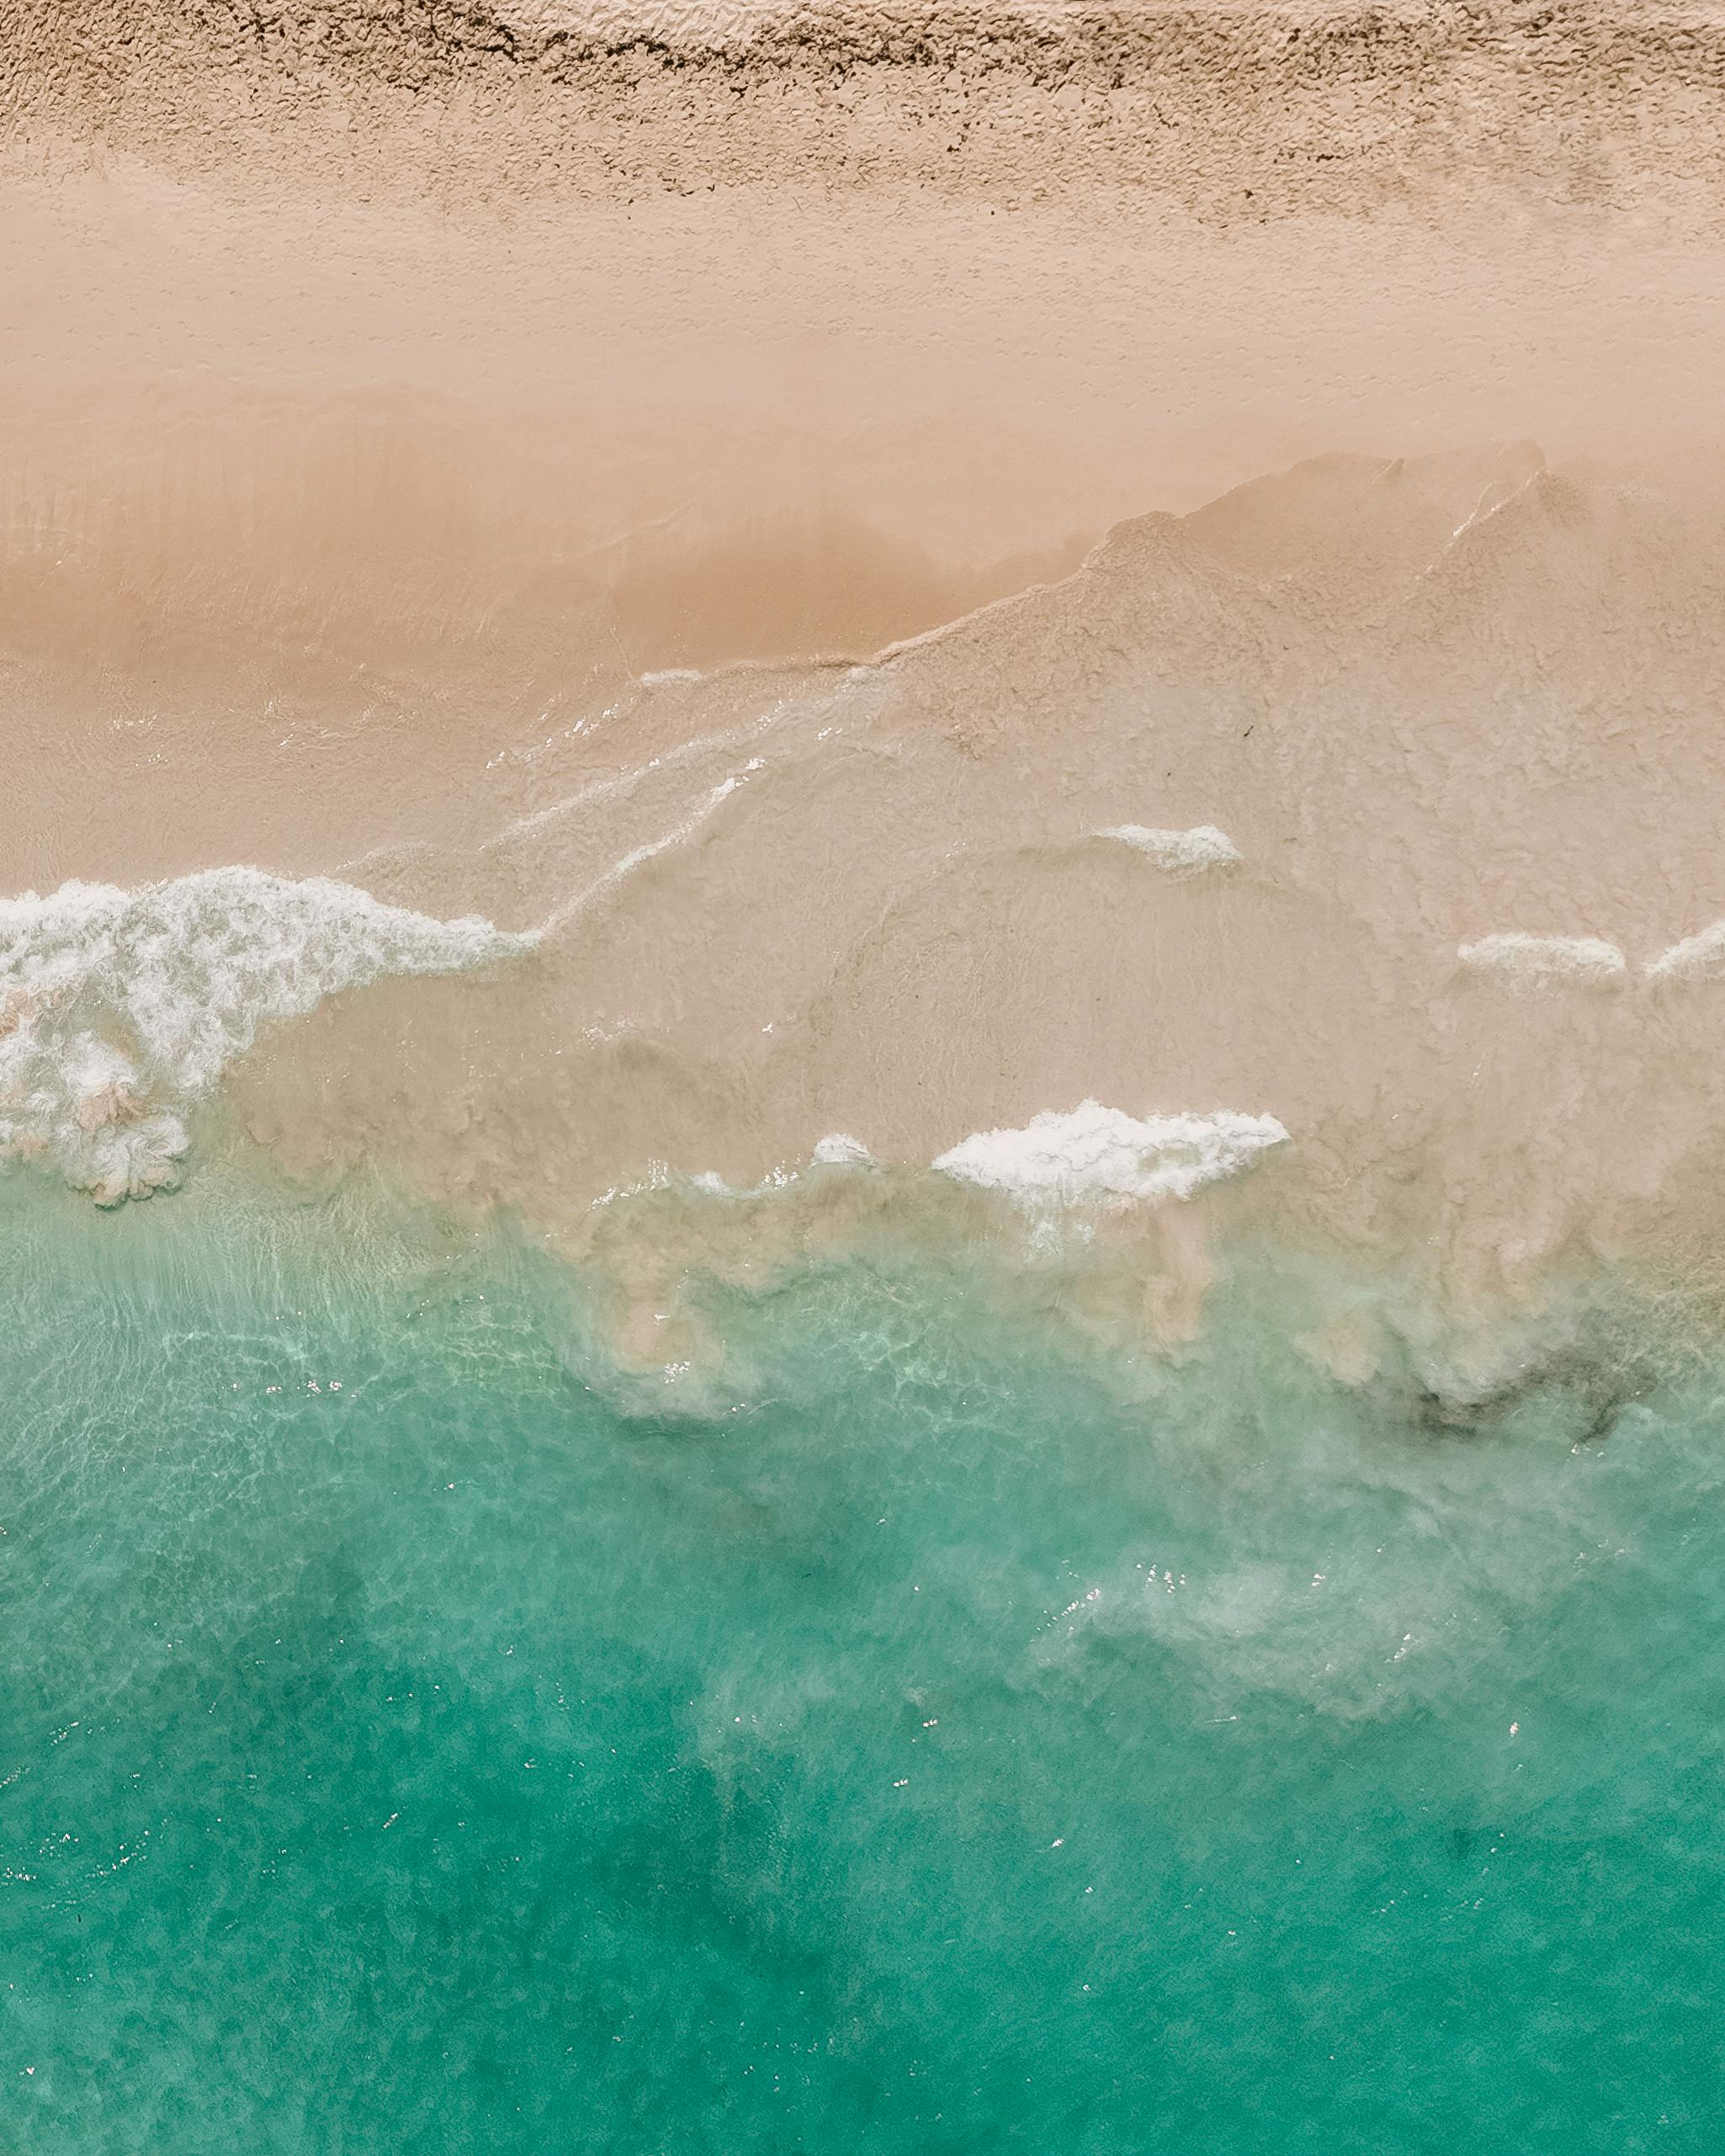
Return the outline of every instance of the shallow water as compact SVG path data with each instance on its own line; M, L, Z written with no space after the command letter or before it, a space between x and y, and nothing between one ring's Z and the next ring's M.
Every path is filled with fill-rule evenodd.
M1717 1994L1725 1617L1725 1396L1705 1373L1641 1389L1601 1438L1562 1382L1465 1429L1434 1431L1405 1380L1346 1391L1295 1351L1300 1289L1260 1256L1237 1263L1190 1355L1131 1366L1008 1314L979 1279L860 1259L714 1312L732 1359L690 1412L671 1387L623 1381L588 1345L567 1280L519 1248L300 1209L268 1214L188 1195L109 1221L32 1202L10 1216L3 1296L5 1664L0 1682L0 1925L7 2144L56 2156L475 2151L1143 2151L1167 2140L1209 2150L1700 2148L1722 2090Z

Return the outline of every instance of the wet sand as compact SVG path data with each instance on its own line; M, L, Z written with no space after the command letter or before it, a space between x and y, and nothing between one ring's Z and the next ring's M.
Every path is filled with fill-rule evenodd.
M650 681L490 774L516 812L477 848L409 848L371 857L347 873L395 901L548 930L518 979L388 985L320 1012L295 1045L242 1075L253 1129L308 1159L385 1152L475 1196L502 1193L532 1217L572 1219L595 1193L667 1168L749 1183L841 1130L887 1161L925 1163L965 1135L1096 1097L1133 1114L1226 1108L1280 1117L1295 1144L1251 1179L1271 1207L1369 1246L1435 1248L1460 1277L1498 1287L1591 1250L1671 1245L1712 1224L1718 1119L1712 1057L1722 983L1706 949L1657 971L1662 955L1725 915L1722 751L1712 726L1722 658L1710 603L1721 558L1658 501L1576 487L1519 450L1431 468L1331 462L1187 519L1149 518L1119 528L1073 579L998 605L871 665ZM1112 831L1223 829L1242 859L1182 874ZM1278 523L1298 533L1316 502L1337 556L1266 575ZM1612 953L1604 970L1546 948L1501 938L1592 938ZM389 1052L416 1034L443 1044L435 1058Z

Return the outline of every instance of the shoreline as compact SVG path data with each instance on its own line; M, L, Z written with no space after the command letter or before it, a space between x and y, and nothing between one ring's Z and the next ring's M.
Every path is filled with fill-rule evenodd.
M1338 1246L1407 1251L1458 1298L1486 1303L1598 1252L1709 1267L1725 1228L1712 927L1723 921L1725 442L1704 353L1725 345L1725 258L1712 169L1725 170L1725 49L1704 12L1096 10L969 12L302 7L273 19L103 0L71 45L33 9L0 154L6 399L0 417L0 720L24 783L0 814L11 892L152 884L245 863L284 878L345 877L381 905L536 937L506 970L403 981L316 930L315 1009L234 1050L222 1078L241 1128L297 1172L368 1164L586 1246L602 1193L666 1173L750 1187L839 1133L906 1171L1043 1115L1274 1117L1292 1141L1251 1203ZM105 1146L142 1102L180 1121L205 1097L159 1070L117 1075L100 1022L64 1026L103 1068L47 1090ZM27 907L15 984L31 1012L45 964ZM269 986L234 1038L288 1011Z
M1725 1226L1725 1112L1712 1049L1725 964L1724 758L1703 719L1725 689L1725 648L1709 608L1725 559L1718 530L1647 494L1568 480L1524 447L1420 463L1330 457L1252 484L1182 519L1151 514L1117 528L1079 569L852 666L740 666L613 680L515 751L452 728L436 761L425 730L348 735L342 755L289 735L288 761L374 809L349 749L403 779L391 812L411 837L341 866L306 832L277 868L346 878L326 902L247 884L256 921L201 990L167 966L162 993L231 1002L224 1084L248 1135L303 1173L377 1162L438 1197L527 1218L579 1251L594 1240L594 1201L661 1174L748 1189L841 1132L901 1169L1089 1100L1124 1118L1225 1113L1276 1118L1292 1141L1262 1181L1297 1233L1425 1254L1445 1292L1489 1303L1593 1252L1702 1266ZM166 1069L87 1086L86 1134L142 1107L178 1116L197 1102ZM281 830L266 758L249 825L219 763L199 807L230 845ZM26 1010L60 916L9 900L21 926L11 965ZM103 755L142 756L178 799L184 762L111 730ZM106 873L148 883L124 824ZM164 920L219 904L194 878Z

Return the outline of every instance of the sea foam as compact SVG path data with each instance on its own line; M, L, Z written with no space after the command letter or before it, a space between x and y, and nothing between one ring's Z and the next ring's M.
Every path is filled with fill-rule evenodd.
M1648 964L1645 970L1649 979L1676 981L1702 981L1725 978L1725 921L1722 921L1673 945Z
M1043 1111L1026 1126L974 1134L934 1160L934 1169L957 1179L1000 1191L1031 1207L1183 1198L1248 1166L1266 1150L1289 1142L1289 1133L1274 1117L1226 1112L1156 1116L1139 1120L1091 1098L1070 1112Z
M326 996L391 975L459 972L531 948L534 937L505 933L479 916L445 921L381 902L358 888L324 877L293 880L246 867L227 867L131 889L70 881L51 894L0 900L0 1156L52 1158L71 1183L108 1205L172 1184L188 1143L180 1111L209 1090L268 1024L307 1015Z
M1510 986L1527 987L1607 985L1621 982L1627 974L1627 964L1622 951L1612 943L1591 937L1544 936L1509 932L1491 935L1458 947L1457 959L1468 970L1495 977Z
M817 1166L875 1166L874 1157L859 1139L847 1134L834 1133L823 1137L814 1147L810 1160Z
M1218 826L1208 824L1182 830L1153 828L1132 823L1100 830L1096 836L1125 844L1149 858L1155 866L1170 874L1184 876L1238 864L1244 858L1233 842Z

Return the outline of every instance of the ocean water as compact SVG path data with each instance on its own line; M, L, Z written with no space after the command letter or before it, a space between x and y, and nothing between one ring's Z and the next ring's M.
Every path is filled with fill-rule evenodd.
M620 1376L582 1319L581 1282L509 1239L206 1186L108 1217L13 1179L1 1281L0 2145L41 2156L728 2156L970 2152L1661 2151L1713 2147L1725 2085L1725 1387L1704 1356L1650 1367L1609 1395L1569 1365L1485 1413L1440 1416L1400 1363L1350 1389L1302 1353L1303 1275L1263 1248L1231 1255L1198 1342L1175 1357L1125 1361L973 1273L878 1249L711 1305L727 1364L700 1384Z

